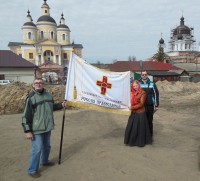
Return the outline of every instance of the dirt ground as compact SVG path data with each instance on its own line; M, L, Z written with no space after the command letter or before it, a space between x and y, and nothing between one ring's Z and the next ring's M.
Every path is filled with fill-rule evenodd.
M193 101L188 105L187 99L173 99L173 104L170 100L170 94L160 99L163 103L155 114L154 119L154 140L153 144L141 148L124 146L123 139L128 116L78 109L80 110L67 110L65 123L62 156L62 163L49 168L41 167L40 169L42 176L36 180L47 181L127 181L133 180L138 181L200 181L200 104L193 106ZM0 118L0 181L28 181L34 179L29 177L26 171L28 163L29 154L31 146L30 141L26 140L21 125L21 114L12 114L10 115L1 115ZM62 118L63 112L59 111L55 113L56 128L52 133L52 147L50 159L57 162L58 160Z
M66 110L66 116L64 132L62 155L62 163L49 168L41 167L40 169L42 176L36 180L47 181L127 181L133 180L136 181L200 181L200 123L199 119L200 115L200 83L164 82L156 82L160 93L160 106L154 117L154 140L153 144L142 148L125 146L123 143L124 133L128 118L127 116L81 109L71 110ZM33 179L29 177L26 171L31 147L30 141L26 140L21 125L21 113L25 97L31 86L20 83L16 83L6 86L0 87L0 181L28 181ZM56 125L55 129L52 133L52 147L50 159L57 163L58 161L63 110L55 112L55 121ZM65 90L64 86L48 87L58 102L63 99Z

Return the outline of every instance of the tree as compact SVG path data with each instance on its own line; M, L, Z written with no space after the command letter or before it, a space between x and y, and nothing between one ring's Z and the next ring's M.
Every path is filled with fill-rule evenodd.
M165 58L164 50L162 46L160 44L158 51L158 52L155 57L156 61L160 62L164 62Z
M132 56L132 60L135 61L136 61L136 57L134 56Z
M113 59L112 62L115 63L119 60L116 59Z
M136 57L134 56L129 56L128 59L128 61L136 61Z
M96 64L100 65L101 63L98 59Z

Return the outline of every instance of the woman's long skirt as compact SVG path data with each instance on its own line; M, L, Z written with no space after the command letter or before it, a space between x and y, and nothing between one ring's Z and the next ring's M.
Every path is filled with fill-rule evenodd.
M131 112L131 114L129 117L126 129L125 131L124 144L131 146L137 146L142 147L146 145L147 144L152 144L152 138L150 134L150 131L145 111L144 113L137 113Z

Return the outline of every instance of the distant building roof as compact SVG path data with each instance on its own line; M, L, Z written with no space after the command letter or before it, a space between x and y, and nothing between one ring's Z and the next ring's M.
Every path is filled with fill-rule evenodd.
M138 71L136 72L143 70L152 71L154 70L161 71L176 70L181 69L169 63L158 62L150 61L118 61L110 65L110 70L113 71L121 72L126 71L134 71L132 72Z
M26 24L25 22L23 26L32 26L36 27L36 25L32 22L26 22Z
M174 64L174 65L182 69L184 69L189 72L199 72L200 70L200 64L196 63L198 64L194 63L178 63Z
M181 74L176 72L168 71L148 71L148 74L154 76L166 76L164 77L169 76L180 76Z
M21 57L9 50L0 50L0 67L3 68L9 68L7 67L12 68L32 68L36 67L36 65L28 61Z
M110 64L107 64L95 63L90 64L100 69L103 69L108 70L110 66Z
M63 47L67 46L66 47L70 46L69 47L77 48L81 48L82 49L83 48L82 44L75 44L74 43L70 44L61 46Z
M82 44L73 44L73 43L69 45L73 46L73 48L83 48Z
M37 21L38 22L44 21L54 23L56 24L56 22L51 16L47 15L42 15L44 16L39 17Z
M16 46L25 45L29 45L31 44L27 44L22 42L9 42L8 46Z
M64 24L60 24L60 25L56 27L58 28L65 28L69 30L70 30L68 26Z

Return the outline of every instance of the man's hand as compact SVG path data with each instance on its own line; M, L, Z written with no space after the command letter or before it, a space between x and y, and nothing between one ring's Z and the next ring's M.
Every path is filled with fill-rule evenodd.
M63 107L67 107L67 101L64 101L62 104Z
M154 106L154 113L158 110L158 106Z
M30 140L33 140L33 136L32 132L28 132L27 134L26 132L26 138Z

